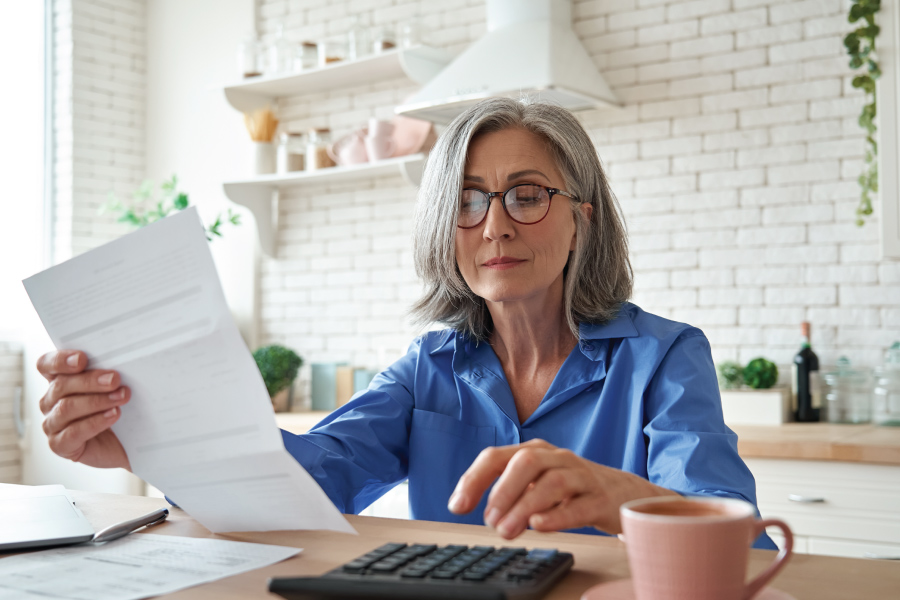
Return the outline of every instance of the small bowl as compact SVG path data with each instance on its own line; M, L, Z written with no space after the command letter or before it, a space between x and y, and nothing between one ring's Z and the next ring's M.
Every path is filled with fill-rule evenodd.
M394 126L392 137L394 144L392 156L396 157L429 151L437 139L437 135L431 122L398 115L393 118L391 122Z

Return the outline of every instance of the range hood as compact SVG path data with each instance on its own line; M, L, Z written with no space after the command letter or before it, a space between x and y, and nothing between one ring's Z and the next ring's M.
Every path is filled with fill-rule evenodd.
M470 106L488 97L499 96L518 98L525 96L558 104L570 110L577 110L620 105L572 28L571 0L487 0L487 34L467 49L414 95L395 109L396 113L440 123L447 123Z

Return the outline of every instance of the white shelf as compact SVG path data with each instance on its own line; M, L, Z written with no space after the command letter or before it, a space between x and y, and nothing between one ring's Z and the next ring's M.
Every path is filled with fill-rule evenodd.
M309 185L320 185L325 183L367 180L375 177L400 173L411 185L418 186L421 178L426 156L420 153L358 165L333 167L309 172L303 171L286 174L261 175L251 178L227 182L223 184L225 194L231 201L247 207L253 213L257 226L262 249L268 256L274 256L276 234L278 227L278 193L281 188Z
M452 55L444 50L426 46L416 46L406 49L394 49L353 61L341 61L324 67L289 75L259 76L223 88L230 105L241 112L247 112L270 105L275 98L312 93L392 79L404 76L419 84L427 82L450 62Z

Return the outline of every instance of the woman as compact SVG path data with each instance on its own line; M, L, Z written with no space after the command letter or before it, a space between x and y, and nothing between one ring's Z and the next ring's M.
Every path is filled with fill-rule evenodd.
M286 449L311 473L342 512L359 512L390 488L408 477L412 518L487 524L510 540L526 529L620 533L619 506L628 500L657 495L712 495L738 497L755 503L755 482L736 452L736 436L724 425L709 344L700 330L651 315L626 302L633 286L623 222L590 138L569 112L551 105L492 98L468 110L451 124L432 151L419 193L415 243L415 265L428 290L412 311L420 323L441 322L450 328L427 333L414 342L407 355L375 378L369 389L333 413L307 435L283 434ZM110 428L130 394L115 372L86 371L85 355L62 350L42 357L37 367L52 383L41 404L51 448L59 455L96 467L129 467L128 459ZM759 545L775 548L763 535Z

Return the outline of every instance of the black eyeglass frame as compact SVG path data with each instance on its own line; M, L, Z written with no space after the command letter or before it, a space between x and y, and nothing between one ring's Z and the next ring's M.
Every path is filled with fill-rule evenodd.
M507 216L513 221L520 224L527 225L536 224L545 219L549 212L553 197L556 195L561 195L574 200L578 200L577 196L557 188L552 188L538 184L530 183L521 183L511 187L503 192L486 192L477 188L465 188L461 191L475 191L480 193L487 197L488 207L480 221L474 225L466 226L459 225L459 215L458 217L457 228L470 229L480 226L486 218L491 208L491 200L495 197L500 197L503 209ZM547 192L549 196L546 213L536 221L528 223L523 222L516 219L511 215L506 206L506 197L508 193L518 187L529 186L541 188Z

